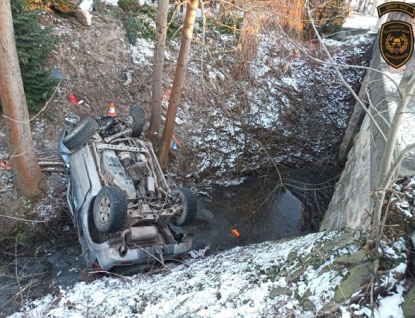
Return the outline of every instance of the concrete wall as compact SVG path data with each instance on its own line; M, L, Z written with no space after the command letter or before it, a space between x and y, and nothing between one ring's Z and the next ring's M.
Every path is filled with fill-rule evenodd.
M357 105L349 123L341 149L344 155L351 148L348 153L345 168L336 187L335 192L321 225L322 230L346 227L365 230L369 228L371 221L370 215L373 207L373 202L371 195L377 184L379 167L385 143L379 132L371 122L370 118L362 112L361 106ZM398 90L391 80L378 72L370 71L365 78L360 94L363 98L368 90L372 104L376 110L371 112L386 136L388 132L388 125L385 121L389 122L395 111L399 98ZM386 64L381 57L377 39L374 49L371 67L382 71L390 76L398 83L400 88L404 89L409 79L415 73L415 56L404 66L396 70ZM395 155L408 144L415 141L415 102L412 101L405 116ZM403 162L400 174L407 175L414 174L415 162L415 157L413 153ZM364 118L358 134L352 139L357 129L363 116ZM397 20L406 20L406 16L394 17ZM366 98L367 106L370 99Z

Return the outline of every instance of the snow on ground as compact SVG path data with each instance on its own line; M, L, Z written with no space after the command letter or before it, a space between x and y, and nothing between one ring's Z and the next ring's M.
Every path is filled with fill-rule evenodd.
M210 103L205 100L206 105L203 109L210 107L210 112L198 113L194 115L204 119L191 127L189 135L198 149L199 163L196 168L199 175L205 171L215 171L216 177L223 177L226 172L234 171L238 168L242 171L256 170L265 162L272 160L277 163L301 164L323 160L321 156L328 153L339 142L348 119L352 105L350 94L341 84L332 68L309 60L282 34L273 29L265 30L260 34L257 55L250 68L251 81L234 83L223 78L233 72L232 67L222 67L222 72L208 64L205 66L210 78L216 79L216 83L224 85L214 87L216 94ZM374 38L372 34L348 36L344 41L326 40L335 59L341 64L358 63L364 64L368 49ZM364 71L355 69L343 69L343 77L354 86ZM318 43L302 43L302 48L310 54L324 60L328 58L321 53ZM200 64L189 65L188 73L196 76L200 75ZM223 36L219 44L226 47L226 43L233 40L228 36ZM272 145L265 150L257 140L262 140L263 144ZM331 132L328 139L327 131Z
M353 11L349 17L348 17L343 25L344 28L361 29L371 29L376 28L376 26L378 22L378 17L376 16L366 15L356 12Z
M92 11L93 7L93 0L86 0L82 1L79 5L79 8L83 10L90 11Z
M269 242L243 247L239 247L199 260L188 260L187 264L178 266L166 265L166 269L163 273L150 275L144 274L121 278L104 277L89 283L85 282L78 283L71 288L62 288L58 294L47 296L37 300L28 301L23 311L10 316L14 318L27 317L176 317L300 317L315 317L316 313L332 301L336 290L343 279L347 277L348 267L342 266L338 269L333 264L340 256L354 254L358 249L358 237L351 233L335 231L326 233L318 233L280 242ZM393 274L387 274L380 283L386 286L397 286L396 292L392 291L385 297L378 297L379 308L375 311L375 317L403 317L399 306L402 301L402 282L396 281ZM354 305L353 310L368 314L370 310L363 302L358 305ZM390 272L404 273L406 265L402 263ZM351 307L343 308L343 317L350 317ZM394 256L399 250L395 245L387 249ZM311 303L306 306L305 300Z
M233 81L232 74L236 58L233 50L238 40L236 34L227 34L217 28L209 27L205 34L205 46L196 40L202 38L201 21L197 21L195 26L195 40L192 45L191 54L191 61L188 66L186 86L179 107L175 135L190 149L198 149L197 156L184 171L186 174L194 172L202 178L207 174L219 180L240 176L244 172L250 172L271 165L271 161L299 166L317 162L328 161L336 155L330 152L337 147L348 119L352 105L350 94L343 88L330 67L309 61L284 35L271 28L261 33L257 55L250 68L250 80ZM339 41L332 40L331 46L336 59L342 64L355 62L364 64L367 55L364 49L371 44L372 39L371 35L360 35L351 37L342 48ZM154 45L149 41L139 38L136 45L129 45L133 63L151 73ZM175 60L178 55L179 37L166 44L166 66L165 91L171 89ZM344 70L344 75L349 83L354 84L362 74L361 70L349 70ZM312 55L321 54L321 50L316 43L306 42L303 48ZM197 62L203 53L204 64ZM116 4L115 0L105 0L106 3ZM326 56L316 56L325 60ZM91 3L85 0L85 6ZM163 106L167 105L166 97Z
M131 45L131 56L132 54L133 63L140 65L140 66L152 68L152 60L151 60L154 54L154 43L145 39L141 38L137 38L137 42L135 45Z

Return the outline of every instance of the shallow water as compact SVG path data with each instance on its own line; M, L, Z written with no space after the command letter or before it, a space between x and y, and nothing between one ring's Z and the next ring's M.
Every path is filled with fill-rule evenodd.
M210 198L206 197L199 199L197 218L193 225L186 227L185 230L195 233L195 249L210 246L210 251L227 249L235 246L239 246L271 240L275 240L289 236L301 234L303 204L288 190L280 188L268 180L250 178L245 180L242 184L228 187L216 186L209 191ZM241 236L237 237L232 232L233 228L237 230Z

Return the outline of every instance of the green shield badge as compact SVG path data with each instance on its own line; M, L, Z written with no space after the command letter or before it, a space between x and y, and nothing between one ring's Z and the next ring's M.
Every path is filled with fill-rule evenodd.
M382 25L380 34L379 39L380 43L379 44L382 56L386 62L394 68L398 68L405 64L411 57L413 52L414 46L414 37L412 28L411 24L401 21L389 21Z

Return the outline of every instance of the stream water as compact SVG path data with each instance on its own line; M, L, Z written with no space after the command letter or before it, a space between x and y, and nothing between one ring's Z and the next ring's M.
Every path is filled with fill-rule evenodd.
M208 197L202 197L198 203L198 215L195 223L185 230L195 233L195 249L207 247L212 251L228 249L232 247L267 241L300 234L301 232L303 204L287 190L276 187L271 181L255 178L249 178L239 185L225 187L217 186L211 189ZM232 230L238 231L234 234Z

